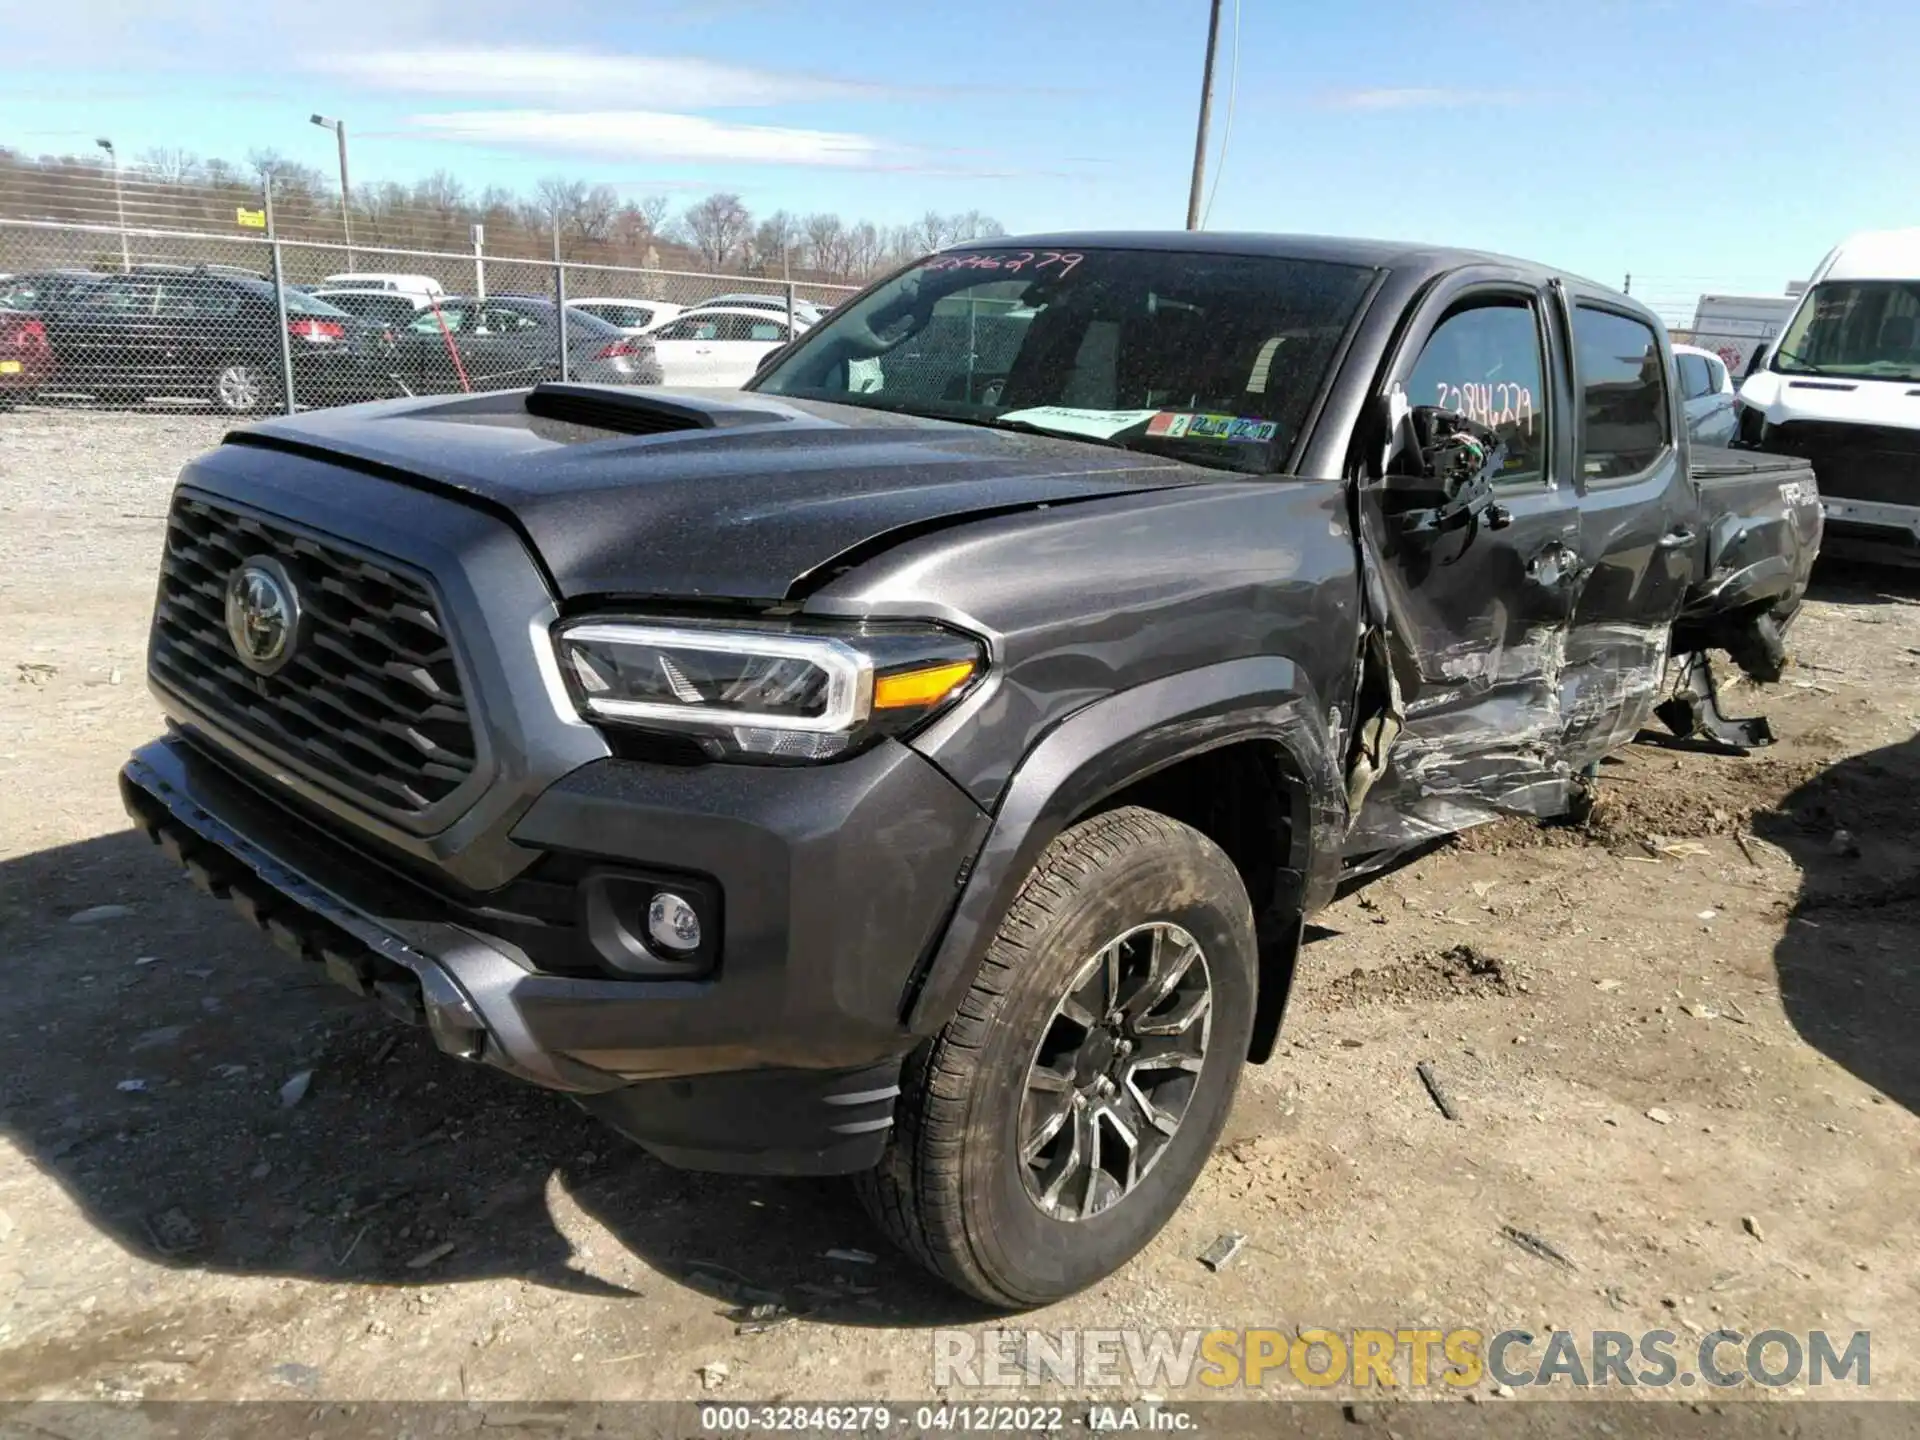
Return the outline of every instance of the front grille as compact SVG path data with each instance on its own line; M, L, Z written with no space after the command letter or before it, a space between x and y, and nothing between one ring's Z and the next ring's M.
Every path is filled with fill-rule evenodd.
M433 599L425 587L399 570L259 519L182 493L172 506L149 655L155 678L215 719L326 784L383 811L415 815L445 800L472 775L478 762L476 738L454 659ZM240 662L226 631L225 594L228 578L243 561L260 555L277 560L294 580L304 616L292 658L272 676L259 676Z
M1802 456L1812 462L1821 494L1835 497L1881 503L1920 505L1920 430L1819 421L1792 421L1768 427L1764 444L1768 450Z

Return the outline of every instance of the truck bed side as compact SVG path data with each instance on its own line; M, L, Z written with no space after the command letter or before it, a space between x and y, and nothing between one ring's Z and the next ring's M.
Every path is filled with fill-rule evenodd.
M1707 648L1727 648L1744 665L1745 641L1755 622L1768 619L1776 630L1793 614L1805 590L1820 544L1822 520L1817 486L1811 464L1797 457L1697 445L1691 451L1691 471L1698 491L1701 538L1696 575L1676 627L1674 652Z

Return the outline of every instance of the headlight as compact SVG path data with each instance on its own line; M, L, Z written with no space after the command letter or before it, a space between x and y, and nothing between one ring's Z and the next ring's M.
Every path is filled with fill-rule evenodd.
M558 630L556 643L565 684L584 718L597 723L667 732L691 738L709 757L779 762L825 761L854 752L877 738L910 730L956 699L983 671L986 654L976 639L934 626L880 624L836 626L815 622L722 624L609 620L580 621Z

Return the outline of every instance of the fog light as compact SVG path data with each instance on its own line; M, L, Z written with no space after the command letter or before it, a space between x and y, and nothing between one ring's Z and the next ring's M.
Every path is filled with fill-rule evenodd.
M662 891L655 895L648 909L647 925L649 938L665 950L678 954L690 953L699 947L701 939L701 928L698 915L692 904L678 894Z

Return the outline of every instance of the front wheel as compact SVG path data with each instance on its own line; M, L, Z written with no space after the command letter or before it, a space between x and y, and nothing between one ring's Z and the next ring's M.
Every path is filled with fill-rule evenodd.
M1070 1295L1112 1274L1155 1236L1185 1198L1221 1131L1248 1051L1257 979L1254 921L1243 883L1228 857L1206 836L1157 812L1123 807L1077 825L1054 841L1021 888L956 1016L909 1061L888 1151L858 1185L867 1210L901 1247L958 1288L997 1307L1026 1308Z

